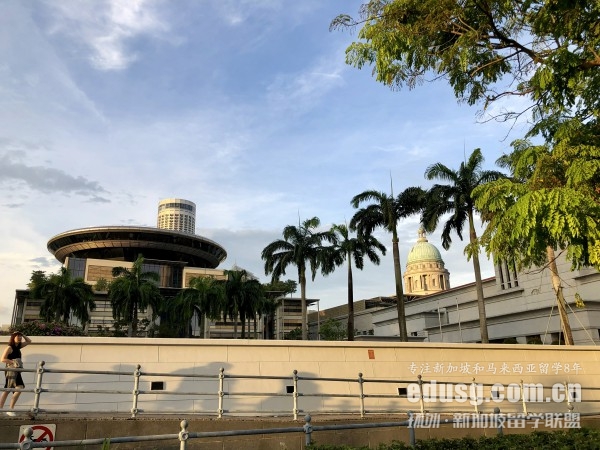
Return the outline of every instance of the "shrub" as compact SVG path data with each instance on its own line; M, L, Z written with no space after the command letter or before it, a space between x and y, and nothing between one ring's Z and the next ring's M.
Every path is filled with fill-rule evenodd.
M27 322L11 327L9 331L11 333L17 331L29 336L86 336L87 334L81 327L67 324L60 322L51 322L33 321L31 322Z
M470 437L459 439L437 439L417 440L415 447L410 447L407 443L395 441L388 444L380 444L376 449L381 450L470 450L483 449L490 450L523 449L563 449L596 450L600 441L600 430L594 429L580 428L582 429L557 430L552 432L544 431L535 431L531 433L514 434L492 437L482 437L478 439ZM333 445L311 445L309 450L348 450L353 447L342 445L337 446ZM354 448L360 450L366 447Z

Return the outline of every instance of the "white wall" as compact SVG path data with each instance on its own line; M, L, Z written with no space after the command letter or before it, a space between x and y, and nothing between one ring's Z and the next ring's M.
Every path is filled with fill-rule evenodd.
M418 410L420 406L397 396L399 388L404 388L421 374L426 381L470 383L475 378L478 383L542 383L546 385L565 382L579 383L585 387L600 387L600 367L597 348L592 346L560 347L555 346L364 342L328 342L170 339L33 337L33 344L23 350L25 368L34 369L38 361L46 361L43 388L73 391L61 393L43 393L40 408L53 410L129 412L132 406L132 374L140 363L142 372L205 375L212 378L169 377L162 375L142 376L139 390L149 391L151 381L164 381L166 390L188 393L180 395L154 393L140 396L140 408L146 411L169 413L189 412L214 414L218 408L217 397L198 394L218 392L218 370L224 367L226 375L253 375L291 377L295 369L300 377L357 378L360 371L364 376L365 406L367 410ZM286 393L286 387L292 384L291 380L226 379L225 383L224 410L271 414L280 411L290 415L293 407L293 396ZM298 398L300 413L359 409L359 398L335 398L302 396ZM359 395L358 382L337 383L312 380L299 380L299 393ZM452 405L440 402L426 406L430 410L473 411L473 407L467 403ZM566 404L547 404L529 405L529 412L566 412ZM86 370L123 372L115 375L60 374L55 370ZM31 408L33 400L32 393L24 393L19 402L20 408ZM597 410L595 403L576 404L576 412ZM502 403L502 411L520 411L521 404ZM122 390L124 394L93 393L87 394L81 390ZM27 389L34 387L35 373L24 373ZM600 393L583 391L583 400L600 400ZM392 399L368 397L369 393L393 395ZM490 413L496 404L488 402L479 408ZM392 380L397 382L376 384L373 379ZM277 394L281 396L268 399L258 393ZM490 397L489 388L485 387L484 396ZM258 395L234 395L243 392Z

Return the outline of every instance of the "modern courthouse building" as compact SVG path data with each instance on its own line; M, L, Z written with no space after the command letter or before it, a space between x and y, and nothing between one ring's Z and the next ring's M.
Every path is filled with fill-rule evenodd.
M224 270L217 268L227 257L226 250L216 242L195 234L196 204L187 200L171 198L159 201L156 227L108 226L84 228L63 232L48 240L48 249L72 274L93 285L102 280L111 281L113 267L130 267L140 254L145 258L144 271L153 271L160 275L159 287L166 301L188 285L191 279L197 277L225 278ZM424 231L420 228L417 240L408 253L403 275L408 333L411 340L437 342L477 342L480 338L478 309L474 282L451 288L450 274L437 248L427 240ZM495 276L483 280L489 338L493 342L509 342L550 344L563 342L559 317L548 268L534 268L517 272L513 264L503 263L495 266ZM557 253L559 270L567 303L568 316L576 344L589 344L600 342L600 272L591 268L572 271L564 256ZM357 339L396 340L399 332L394 294L355 301L355 335ZM300 299L287 297L281 301L274 318L274 337L280 339L301 325ZM309 333L312 339L319 339L319 327L326 319L333 319L345 325L347 318L346 292L342 291L336 301L340 306L309 313ZM26 289L16 291L12 325L39 319L40 300L30 299ZM92 312L88 332L93 335L100 327L111 328L114 324L111 305L106 292L96 292L96 310ZM193 336L205 338L231 338L235 335L231 322L212 321L202 332L193 319ZM263 321L258 320L258 331L249 333L251 338L265 337ZM581 298L585 305L582 309L575 306L575 297ZM318 305L318 300L310 299L308 305Z
M226 250L219 244L195 233L196 206L192 201L175 198L169 198L159 201L156 228L135 226L104 226L84 228L67 231L52 237L47 244L48 249L71 273L73 277L79 277L92 286L102 280L111 281L113 267L130 268L140 254L144 257L144 271L158 273L161 294L167 302L182 289L188 287L191 280L197 277L209 277L222 280L226 278L224 270L217 267L227 258ZM272 332L278 339L283 339L287 333L301 326L300 298L287 298L278 306ZM91 320L87 328L90 335L98 333L100 329L111 329L115 325L111 304L106 291L95 291L96 309L90 313ZM13 309L12 326L27 321L39 320L39 312L42 301L29 298L29 290L17 290ZM209 321L201 332L196 316L192 321L192 334L197 337L208 338L231 338L236 335L233 321ZM264 321L258 321L257 336L262 338L264 334ZM151 311L147 311L145 319L151 320ZM251 335L255 332L253 327Z

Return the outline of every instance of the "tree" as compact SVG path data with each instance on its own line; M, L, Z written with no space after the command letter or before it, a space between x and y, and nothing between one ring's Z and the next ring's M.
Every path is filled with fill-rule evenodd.
M348 341L354 341L354 305L352 265L361 270L363 269L365 256L376 265L380 265L380 258L377 252L378 251L385 255L386 249L384 245L380 242L371 234L362 235L358 233L357 237L350 237L349 231L347 226L343 224L339 225L334 224L330 231L334 237L332 246L328 247L325 253L324 264L324 273L331 273L337 267L347 264L347 301L348 307L347 330L347 337Z
M554 136L553 148L547 145L533 145L524 139L513 142L513 152L500 158L498 164L510 170L511 176L482 186L476 190L476 205L486 208L488 221L481 240L488 253L494 255L495 259L514 258L519 267L546 266L550 270L553 289L556 295L562 330L567 345L574 344L568 318L563 290L556 263L556 250L565 250L574 268L591 265L600 270L600 209L598 183L600 179L600 148L594 145L599 134L590 130L591 125L574 121L562 124Z
M284 281L280 280L272 280L268 283L264 283L263 286L265 293L268 297L273 298L284 296L291 294L297 291L298 282L290 279Z
M373 190L364 191L353 198L351 203L354 208L358 208L362 204L372 202L357 211L352 218L349 225L351 230L355 230L362 236L371 235L375 229L380 227L392 234L392 245L394 265L396 300L398 317L400 339L408 342L408 335L406 326L405 305L398 242L397 224L399 220L420 212L424 206L425 196L425 191L418 187L411 187L400 193L397 197Z
M311 272L313 282L316 275L317 270L322 264L323 243L332 239L329 233L316 231L320 224L320 220L316 217L304 221L297 226L286 226L283 231L283 239L279 239L272 242L263 249L261 256L265 263L265 271L267 275L272 274L272 280L277 280L286 273L286 268L290 265L296 266L301 290L302 330L302 339L307 341L308 337L306 294L306 277L307 265Z
M289 279L284 281L280 280L271 280L270 282L262 284L265 297L261 306L260 313L264 319L264 339L275 339L275 318L277 310L282 303L282 298L289 294L296 292L298 283L293 280Z
M342 323L332 318L328 318L320 327L319 334L323 340L332 341L338 341L343 340L345 335L352 335L355 333L348 331L344 330Z
M235 333L237 338L237 322L238 316L242 326L241 339L246 338L246 318L255 317L259 310L262 301L264 297L262 286L258 280L251 277L249 273L245 270L227 270L225 273L227 277L225 284L225 296L227 300L226 305L225 313L234 323Z
M439 162L426 168L425 177L430 180L436 179L449 182L446 184L435 184L429 191L427 204L422 215L422 221L425 229L430 233L435 230L439 222L446 214L450 214L444 225L442 233L442 247L447 250L452 243L451 234L454 230L462 241L462 231L466 221L469 232L469 243L465 250L468 258L473 260L481 338L482 343L488 343L489 341L479 258L479 245L474 220L474 216L477 211L473 194L475 188L491 181L499 179L505 176L500 172L481 169L484 160L480 149L475 149L466 162L462 162L458 170L453 170Z
M173 301L169 302L169 316L175 318L179 324L183 324L186 337L191 337L192 318L196 317L201 327L201 335L204 336L205 322L205 318L216 319L220 317L222 312L225 297L225 293L223 284L211 277L195 277L190 280L189 287L178 292Z
M506 96L518 96L530 99L536 116L566 112L577 114L581 117L597 116L600 109L600 59L598 52L600 45L600 3L582 0L567 1L466 0L371 0L361 6L358 20L343 13L332 21L330 29L361 27L357 40L346 49L346 62L358 68L371 64L377 81L399 88L405 85L412 89L430 75L434 78L445 78L454 90L457 98L472 104L483 102L484 107ZM514 112L509 111L505 117L513 117Z
M96 306L93 297L93 288L81 278L72 278L71 273L67 268L61 267L58 273L47 276L41 271L34 271L31 277L29 286L32 297L43 300L40 310L40 317L47 322L54 320L68 323L71 315L79 320L84 327L89 322L90 318L89 312L94 310Z
M123 267L114 267L111 272L114 278L109 285L108 295L111 302L113 313L113 318L117 320L125 320L128 324L128 334L129 338L137 333L138 323L138 311L144 312L148 307L152 308L153 314L156 314L162 301L162 297L158 286L159 276L156 272L144 272L144 258L140 255L133 264L131 269Z

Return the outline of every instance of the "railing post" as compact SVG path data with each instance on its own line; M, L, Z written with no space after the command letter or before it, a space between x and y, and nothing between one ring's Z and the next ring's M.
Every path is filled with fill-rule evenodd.
M363 374L359 372L358 377L359 388L360 398L360 412L361 418L365 418L364 395L364 383Z
M494 411L494 418L497 430L497 435L502 437L503 433L503 420L501 420L500 412L500 408L495 406Z
M420 400L421 414L425 414L424 401L423 384L422 375L419 374L418 377L418 382L420 394Z
M138 408L139 386L139 384L141 373L140 368L141 370L141 365L138 364L133 374L134 378L134 385L132 393L133 400L132 404L131 415L132 418L135 418L139 411Z
M520 380L521 397L523 414L526 415L528 414L527 410L527 406L526 402L524 385L523 380Z
M415 425L415 420L413 411L407 411L408 419L409 441L409 446L414 447L416 444L416 439L415 430L414 423Z
M186 450L187 446L187 441L189 437L189 433L187 429L188 425L188 424L187 420L182 420L180 424L181 431L179 432L178 436L180 443L180 450Z
M472 396L471 400L472 400L474 405L475 413L477 416L479 413L478 406L477 391L476 387L475 378L472 379L471 388Z
M569 412L572 412L574 409L574 407L571 402L571 393L567 382L566 380L563 384L565 389L565 393L566 393L565 397L567 404L567 408Z
M225 370L222 366L219 370L219 380L218 401L218 418L222 418L223 414L224 386L224 370Z
M31 444L34 442L32 441L33 429L29 426L24 432L24 439L19 444L19 449L22 450L27 450L31 449Z
M297 370L293 370L293 375L293 419L297 421L298 415L298 379Z
M32 409L31 407L31 412L34 417L38 414L39 410L40 399L42 391L42 384L44 369L45 361L40 361L37 366L36 375L36 385L34 389L34 403Z
M313 428L311 424L311 420L312 420L311 416L308 414L304 417L305 423L303 427L305 435L305 446L310 446L312 443L312 434Z

